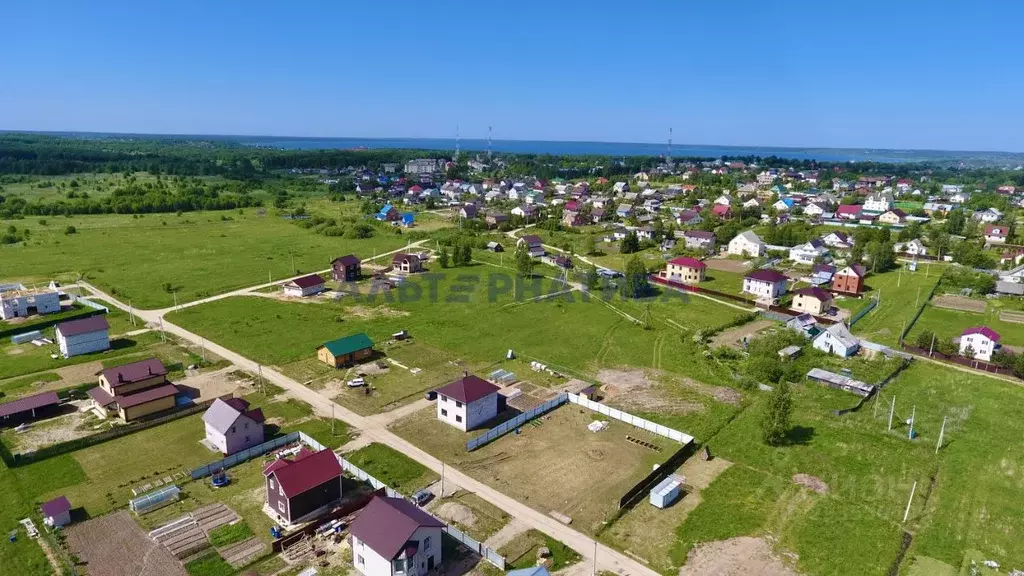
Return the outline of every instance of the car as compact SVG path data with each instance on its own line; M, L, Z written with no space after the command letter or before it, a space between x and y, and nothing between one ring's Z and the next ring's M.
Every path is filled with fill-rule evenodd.
M412 495L412 499L415 504L422 507L431 501L434 497L433 493L428 490L424 489L417 492Z
M361 387L366 385L366 381L362 377L358 377L347 382L347 386L355 388L356 387Z

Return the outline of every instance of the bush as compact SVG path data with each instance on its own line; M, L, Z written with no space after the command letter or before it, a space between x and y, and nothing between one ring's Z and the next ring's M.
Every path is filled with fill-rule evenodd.
M76 234L77 230L75 226L71 225L70 225L65 228L65 234L68 235Z

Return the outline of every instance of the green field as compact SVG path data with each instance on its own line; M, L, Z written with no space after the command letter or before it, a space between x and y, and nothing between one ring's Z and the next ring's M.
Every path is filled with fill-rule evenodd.
M7 342L0 345L0 379L31 374L94 361L107 361L145 352L147 348L161 340L157 333L146 333L131 337L114 338L110 340L111 348L106 351L76 356L66 359L59 356L59 350L56 344L44 346L36 346L30 343L17 345ZM50 356L55 354L59 357L55 359Z
M351 453L345 454L345 458L353 464L392 488L405 494L410 495L436 481L440 477L435 473L401 453L383 444L372 443Z
M180 303L263 282L327 268L332 258L349 253L365 258L404 246L407 240L389 231L379 230L373 238L356 240L319 235L279 216L276 210L268 208L262 217L255 208L248 208L238 212L198 212L175 214L73 216L69 218L48 218L46 226L28 218L18 224L31 230L31 240L26 244L0 246L0 261L11 264L3 269L4 279L27 282L45 282L55 278L70 282L80 276L121 300L143 309L173 306L173 294L165 288L176 291ZM77 233L69 236L64 233L66 226L75 226ZM344 205L347 214L358 206L351 202Z
M865 305L868 299L880 295L880 303L853 326L852 332L856 335L874 342L896 347L899 336L906 323L911 321L919 305L924 303L929 293L938 282L943 267L933 264L927 272L924 263L919 263L919 269L915 272L895 270L880 274L869 274L866 280L867 289L863 299L840 298L836 300L836 305L853 313Z
M1000 320L1000 308L995 306L991 303L987 303L986 313L979 313L941 308L930 303L925 308L923 312L914 325L906 339L908 343L914 343L917 336L923 332L934 332L937 337L951 339L960 336L967 328L979 326L988 326L997 332L1000 336L1000 344L1005 346L1024 347L1024 324Z

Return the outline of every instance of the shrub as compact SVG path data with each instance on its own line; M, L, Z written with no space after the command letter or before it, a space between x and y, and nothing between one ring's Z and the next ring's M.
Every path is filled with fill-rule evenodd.
M76 234L77 230L75 226L71 225L70 225L65 228L65 234L68 235Z

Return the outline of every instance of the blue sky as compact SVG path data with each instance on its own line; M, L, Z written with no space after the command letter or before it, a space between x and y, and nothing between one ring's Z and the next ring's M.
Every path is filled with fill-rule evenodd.
M568 0L493 2L400 0L305 2L176 0L172 2L37 1L6 4L0 30L0 129L212 134L391 137L451 137L458 123L464 138L482 138L493 124L495 138L661 142L672 125L677 143L702 144L913 148L1024 151L1024 47L1017 30L1024 19L1024 2L997 0L970 3L915 0L841 2L794 0L720 2Z

